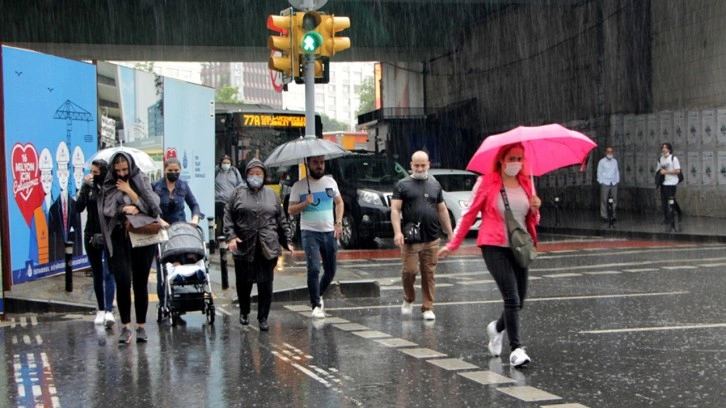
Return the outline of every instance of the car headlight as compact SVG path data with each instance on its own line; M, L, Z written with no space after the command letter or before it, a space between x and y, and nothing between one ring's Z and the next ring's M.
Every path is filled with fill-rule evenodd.
M365 190L358 190L358 200L364 203L371 205L383 206L383 203L378 193L373 191Z
M468 208L470 204L469 201L465 200L459 200L458 203L460 207L464 209Z

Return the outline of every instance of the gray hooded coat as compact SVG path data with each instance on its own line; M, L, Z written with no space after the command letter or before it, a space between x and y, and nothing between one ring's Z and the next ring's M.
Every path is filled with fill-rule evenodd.
M262 256L259 248L260 240L264 242L274 256L281 256L281 247L287 247L292 238L287 218L278 195L270 188L264 185L256 190L243 184L236 188L230 199L225 206L223 231L228 241L236 237L242 240L233 255L237 259L244 260L250 262L254 259L255 255ZM260 160L254 159L247 165L245 174L253 167L261 167L266 176L268 170ZM272 276L257 276L256 281L265 281L272 280Z
M103 192L103 212L106 222L101 222L102 229L110 256L114 255L111 243L111 233L114 228L124 228L125 220L122 208L127 205L136 205L140 212L154 218L158 218L161 213L159 205L159 196L153 191L148 177L136 165L132 156L124 152L118 152L112 156L109 162L109 168L102 188ZM117 189L116 184L118 178L114 169L114 161L118 155L123 155L129 163L129 176L128 180L132 188L140 198L135 202L131 202L128 195Z

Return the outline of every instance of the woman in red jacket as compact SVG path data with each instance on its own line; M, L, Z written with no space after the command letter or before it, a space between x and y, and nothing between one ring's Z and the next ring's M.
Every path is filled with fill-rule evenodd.
M477 244L481 249L487 268L496 282L504 301L504 310L499 318L491 322L487 327L489 337L488 350L495 357L501 354L503 336L505 328L509 338L511 351L510 360L513 367L520 367L529 363L530 359L524 349L520 336L519 314L527 293L528 269L520 267L515 261L509 243L502 192L503 187L511 209L520 225L524 225L536 244L537 238L535 227L539 220L539 209L542 201L535 195L531 179L526 173L523 165L524 149L521 144L517 143L500 147L490 173L479 177L473 189L469 208L464 212L451 240L439 250L439 256L443 257L458 249L475 220L478 213L482 213L482 223L478 233Z

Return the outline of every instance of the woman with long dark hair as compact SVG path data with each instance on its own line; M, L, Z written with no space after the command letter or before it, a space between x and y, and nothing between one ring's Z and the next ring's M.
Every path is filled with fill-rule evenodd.
M91 163L91 172L84 177L82 186L76 198L76 212L81 213L87 209L87 218L84 229L84 247L91 266L94 290L98 307L97 315L94 321L96 325L105 325L108 330L114 325L115 321L113 313L113 303L115 291L115 283L113 275L109 271L105 251L101 224L103 220L103 207L102 186L107 175L108 165L104 159L97 159Z
M119 343L126 344L131 342L133 335L131 328L131 294L132 286L135 300L136 334L136 342L146 342L148 338L144 327L148 306L148 281L151 265L157 250L157 245L133 247L125 227L127 216L143 214L156 219L161 213L158 196L153 192L149 179L136 165L132 156L124 152L118 152L111 157L111 167L103 185L104 199L104 214L107 223L106 232L106 241L110 259L109 265L116 281L118 309L123 327L120 334Z

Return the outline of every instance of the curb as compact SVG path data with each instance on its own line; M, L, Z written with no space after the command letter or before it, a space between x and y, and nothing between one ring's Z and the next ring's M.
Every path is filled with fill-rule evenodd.
M596 229L590 228L558 227L537 226L539 233L580 235L582 234L606 237L630 238L635 239L665 241L698 242L711 242L726 243L726 236L710 235L675 232L653 232L623 230L605 228Z
M26 313L61 313L84 312L93 312L97 309L94 305L78 304L68 302L43 299L36 299L9 297L4 297L5 310L9 313L17 314Z

